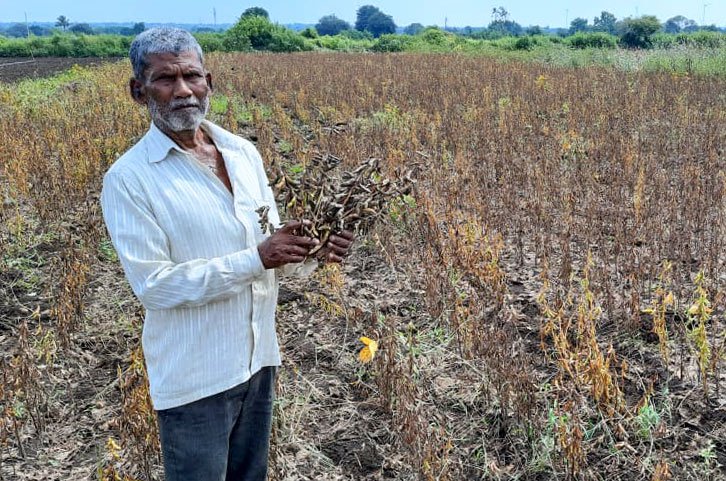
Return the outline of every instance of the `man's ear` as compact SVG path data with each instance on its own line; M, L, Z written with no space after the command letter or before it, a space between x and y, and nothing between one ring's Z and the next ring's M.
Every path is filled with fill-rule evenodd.
M146 105L146 95L144 85L141 81L135 78L131 78L129 82L129 90L132 97L136 102L142 105Z
M206 81L209 89L212 90L213 90L213 88L212 77L210 73L206 73Z

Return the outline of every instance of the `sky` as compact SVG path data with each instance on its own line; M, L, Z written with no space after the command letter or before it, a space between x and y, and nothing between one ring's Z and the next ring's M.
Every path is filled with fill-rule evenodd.
M577 17L587 18L590 22L604 10L613 13L618 19L630 16L655 15L662 22L676 15L683 15L699 23L726 26L726 0L551 0L547 1L525 0L448 0L442 1L386 0L258 0L250 3L237 0L38 0L0 0L0 22L23 22L27 16L29 22L51 22L61 15L68 17L72 23L89 22L205 23L214 24L214 9L217 23L234 23L245 8L258 6L268 10L272 21L283 24L298 23L316 24L321 16L332 14L353 24L357 9L363 5L374 5L392 17L397 25L404 26L414 23L443 26L486 26L491 20L492 8L502 6L510 13L510 18L524 26L532 25L563 27Z

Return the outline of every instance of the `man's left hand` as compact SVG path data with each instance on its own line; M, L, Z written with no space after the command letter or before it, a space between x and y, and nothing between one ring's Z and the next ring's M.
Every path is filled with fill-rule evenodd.
M317 259L325 262L334 262L338 263L342 262L343 258L347 256L355 238L354 234L349 231L345 230L336 234L332 234L328 239L325 246L319 251Z

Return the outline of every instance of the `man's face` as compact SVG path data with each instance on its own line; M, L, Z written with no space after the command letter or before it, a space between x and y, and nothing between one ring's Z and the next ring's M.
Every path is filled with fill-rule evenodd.
M145 72L145 81L132 79L131 84L132 94L137 102L147 105L153 121L161 130L174 132L195 131L205 117L209 107L209 93L211 89L211 77L204 69L195 52L184 52L177 54L171 53L151 54L147 56L146 61L148 66Z

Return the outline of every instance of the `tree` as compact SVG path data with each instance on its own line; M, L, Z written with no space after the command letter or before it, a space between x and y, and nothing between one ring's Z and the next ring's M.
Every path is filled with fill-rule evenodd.
M271 42L275 25L270 22L266 17L254 15L243 15L240 18L237 23L225 32L225 45L228 50L235 51L243 51L251 49L262 50Z
M314 27L308 27L306 28L300 32L300 35L305 38L312 39L318 38L319 35L317 31Z
M616 26L617 18L611 13L606 11L602 11L599 17L594 17L593 29L594 31L603 32L611 34L615 34L616 30Z
M489 36L494 38L508 35L513 36L518 36L523 33L523 29L521 25L514 21L510 20L499 20L491 22L488 26L487 29L490 35Z
M500 7L492 9L492 23L497 22L504 22L508 20L509 13L508 12L504 7L500 6Z
M254 15L240 17L237 23L224 33L223 46L229 51L248 51L252 49L279 52L286 52L301 51L309 49L302 36L282 26L271 23L266 17Z
M51 30L48 28L37 25L31 25L28 29L32 35L39 36L46 36L51 34Z
M391 16L384 13L376 7L369 5L364 5L358 9L356 16L355 29L361 31L367 31L371 33L376 37L384 34L395 33L396 26Z
M572 20L570 24L569 34L572 35L578 32L585 32L589 29L588 20L581 17L579 17Z
M396 32L396 26L391 16L387 15L382 12L377 12L368 19L368 23L367 30L371 32L376 38L386 34L392 34Z
M490 35L495 37L508 35L517 36L521 35L523 32L523 28L516 22L509 19L509 13L504 7L500 6L500 7L492 9L492 21L487 28Z
M62 15L60 15L57 19L55 26L60 27L65 31L70 25L70 21L66 16Z
M333 15L327 15L320 18L318 22L314 27L319 35L336 35L345 30L349 30L351 27L349 23Z
M527 35L532 36L539 35L543 35L543 33L542 28L538 25L533 25L535 26L530 26L525 29L526 36Z
M23 24L17 23L12 25L5 30L4 35L17 38L26 37L28 34L28 28Z
M403 33L409 35L415 35L424 30L424 26L422 24L418 23L413 23L404 28Z
M650 48L652 45L652 36L661 29L661 24L655 16L643 16L639 18L627 18L618 23L618 30L620 38L620 43L624 46L630 48Z
M138 22L133 25L132 29L132 33L133 35L137 35L141 33L146 30L145 23L143 22Z
M75 34L80 34L93 35L94 31L92 27L87 23L77 23L70 27L69 31Z
M250 7L243 12L241 16L242 18L249 17L255 17L253 16L263 17L269 20L269 14L264 8L260 7Z
M664 30L666 33L673 34L679 33L682 31L690 31L695 30L697 26L696 22L685 17L681 15L678 15L667 20L664 25Z
M356 16L355 29L360 31L364 31L368 30L369 20L371 16L381 11L377 7L370 5L364 5L357 10Z

